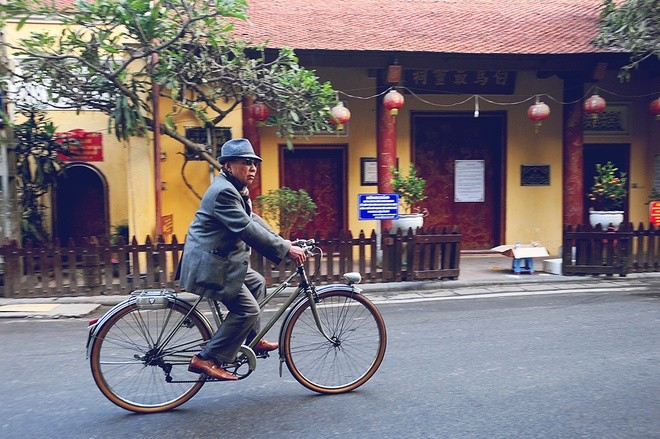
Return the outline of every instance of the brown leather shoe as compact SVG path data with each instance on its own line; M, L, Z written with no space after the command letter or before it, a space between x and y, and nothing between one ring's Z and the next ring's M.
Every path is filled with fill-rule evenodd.
M188 369L190 372L197 373L203 373L213 378L225 381L238 380L237 376L220 367L211 359L205 360L196 355L194 355L191 360Z
M276 350L279 346L278 343L269 342L264 339L261 339L260 341L255 344L253 348L252 348L254 352L268 352Z

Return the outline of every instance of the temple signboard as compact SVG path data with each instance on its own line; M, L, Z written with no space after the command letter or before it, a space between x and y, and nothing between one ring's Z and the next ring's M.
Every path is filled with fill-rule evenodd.
M402 81L403 92L410 91L417 94L513 94L515 86L516 71L491 71L479 70L475 71L428 69L404 69Z
M101 132L88 132L81 129L75 129L62 133L56 133L57 135L76 140L78 143L70 147L69 154L57 154L64 161L98 162L103 161L103 137Z

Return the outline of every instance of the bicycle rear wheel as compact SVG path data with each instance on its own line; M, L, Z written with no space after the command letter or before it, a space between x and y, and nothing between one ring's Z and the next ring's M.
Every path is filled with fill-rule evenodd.
M334 394L347 392L355 389L371 378L381 364L385 353L387 340L385 324L377 308L365 296L347 291L336 290L324 292L319 295L320 302L316 304L321 324L331 340L326 339L317 327L309 301L303 303L294 311L285 329L283 341L283 350L287 367L297 381L307 388L320 393Z
M192 355L200 351L211 335L205 320L195 312L185 317L190 309L178 303L168 302L167 307L160 309L141 309L135 304L128 306L109 319L99 330L93 342L90 358L92 374L99 389L110 401L127 410L143 413L159 412L175 408L192 398L203 386L207 376L189 372L188 367Z

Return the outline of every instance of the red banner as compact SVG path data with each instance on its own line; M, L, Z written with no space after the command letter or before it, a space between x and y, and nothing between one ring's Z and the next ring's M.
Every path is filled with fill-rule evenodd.
M80 146L72 147L71 150L71 155L60 155L60 158L65 161L84 161L86 162L103 161L103 154L102 133L98 132L89 132L79 129L75 129L64 133L57 133L59 134L68 137L74 138L79 140Z

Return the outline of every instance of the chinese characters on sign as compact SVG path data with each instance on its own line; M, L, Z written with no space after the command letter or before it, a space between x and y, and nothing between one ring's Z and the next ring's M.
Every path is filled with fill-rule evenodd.
M416 93L425 94L442 93L513 94L516 76L516 71L458 71L431 69L429 70L404 70L403 79L403 85Z
M77 129L62 133L64 136L77 139L80 145L71 148L71 155L59 155L63 161L74 161L95 162L103 161L103 149L102 134L99 132L87 132L83 130Z

